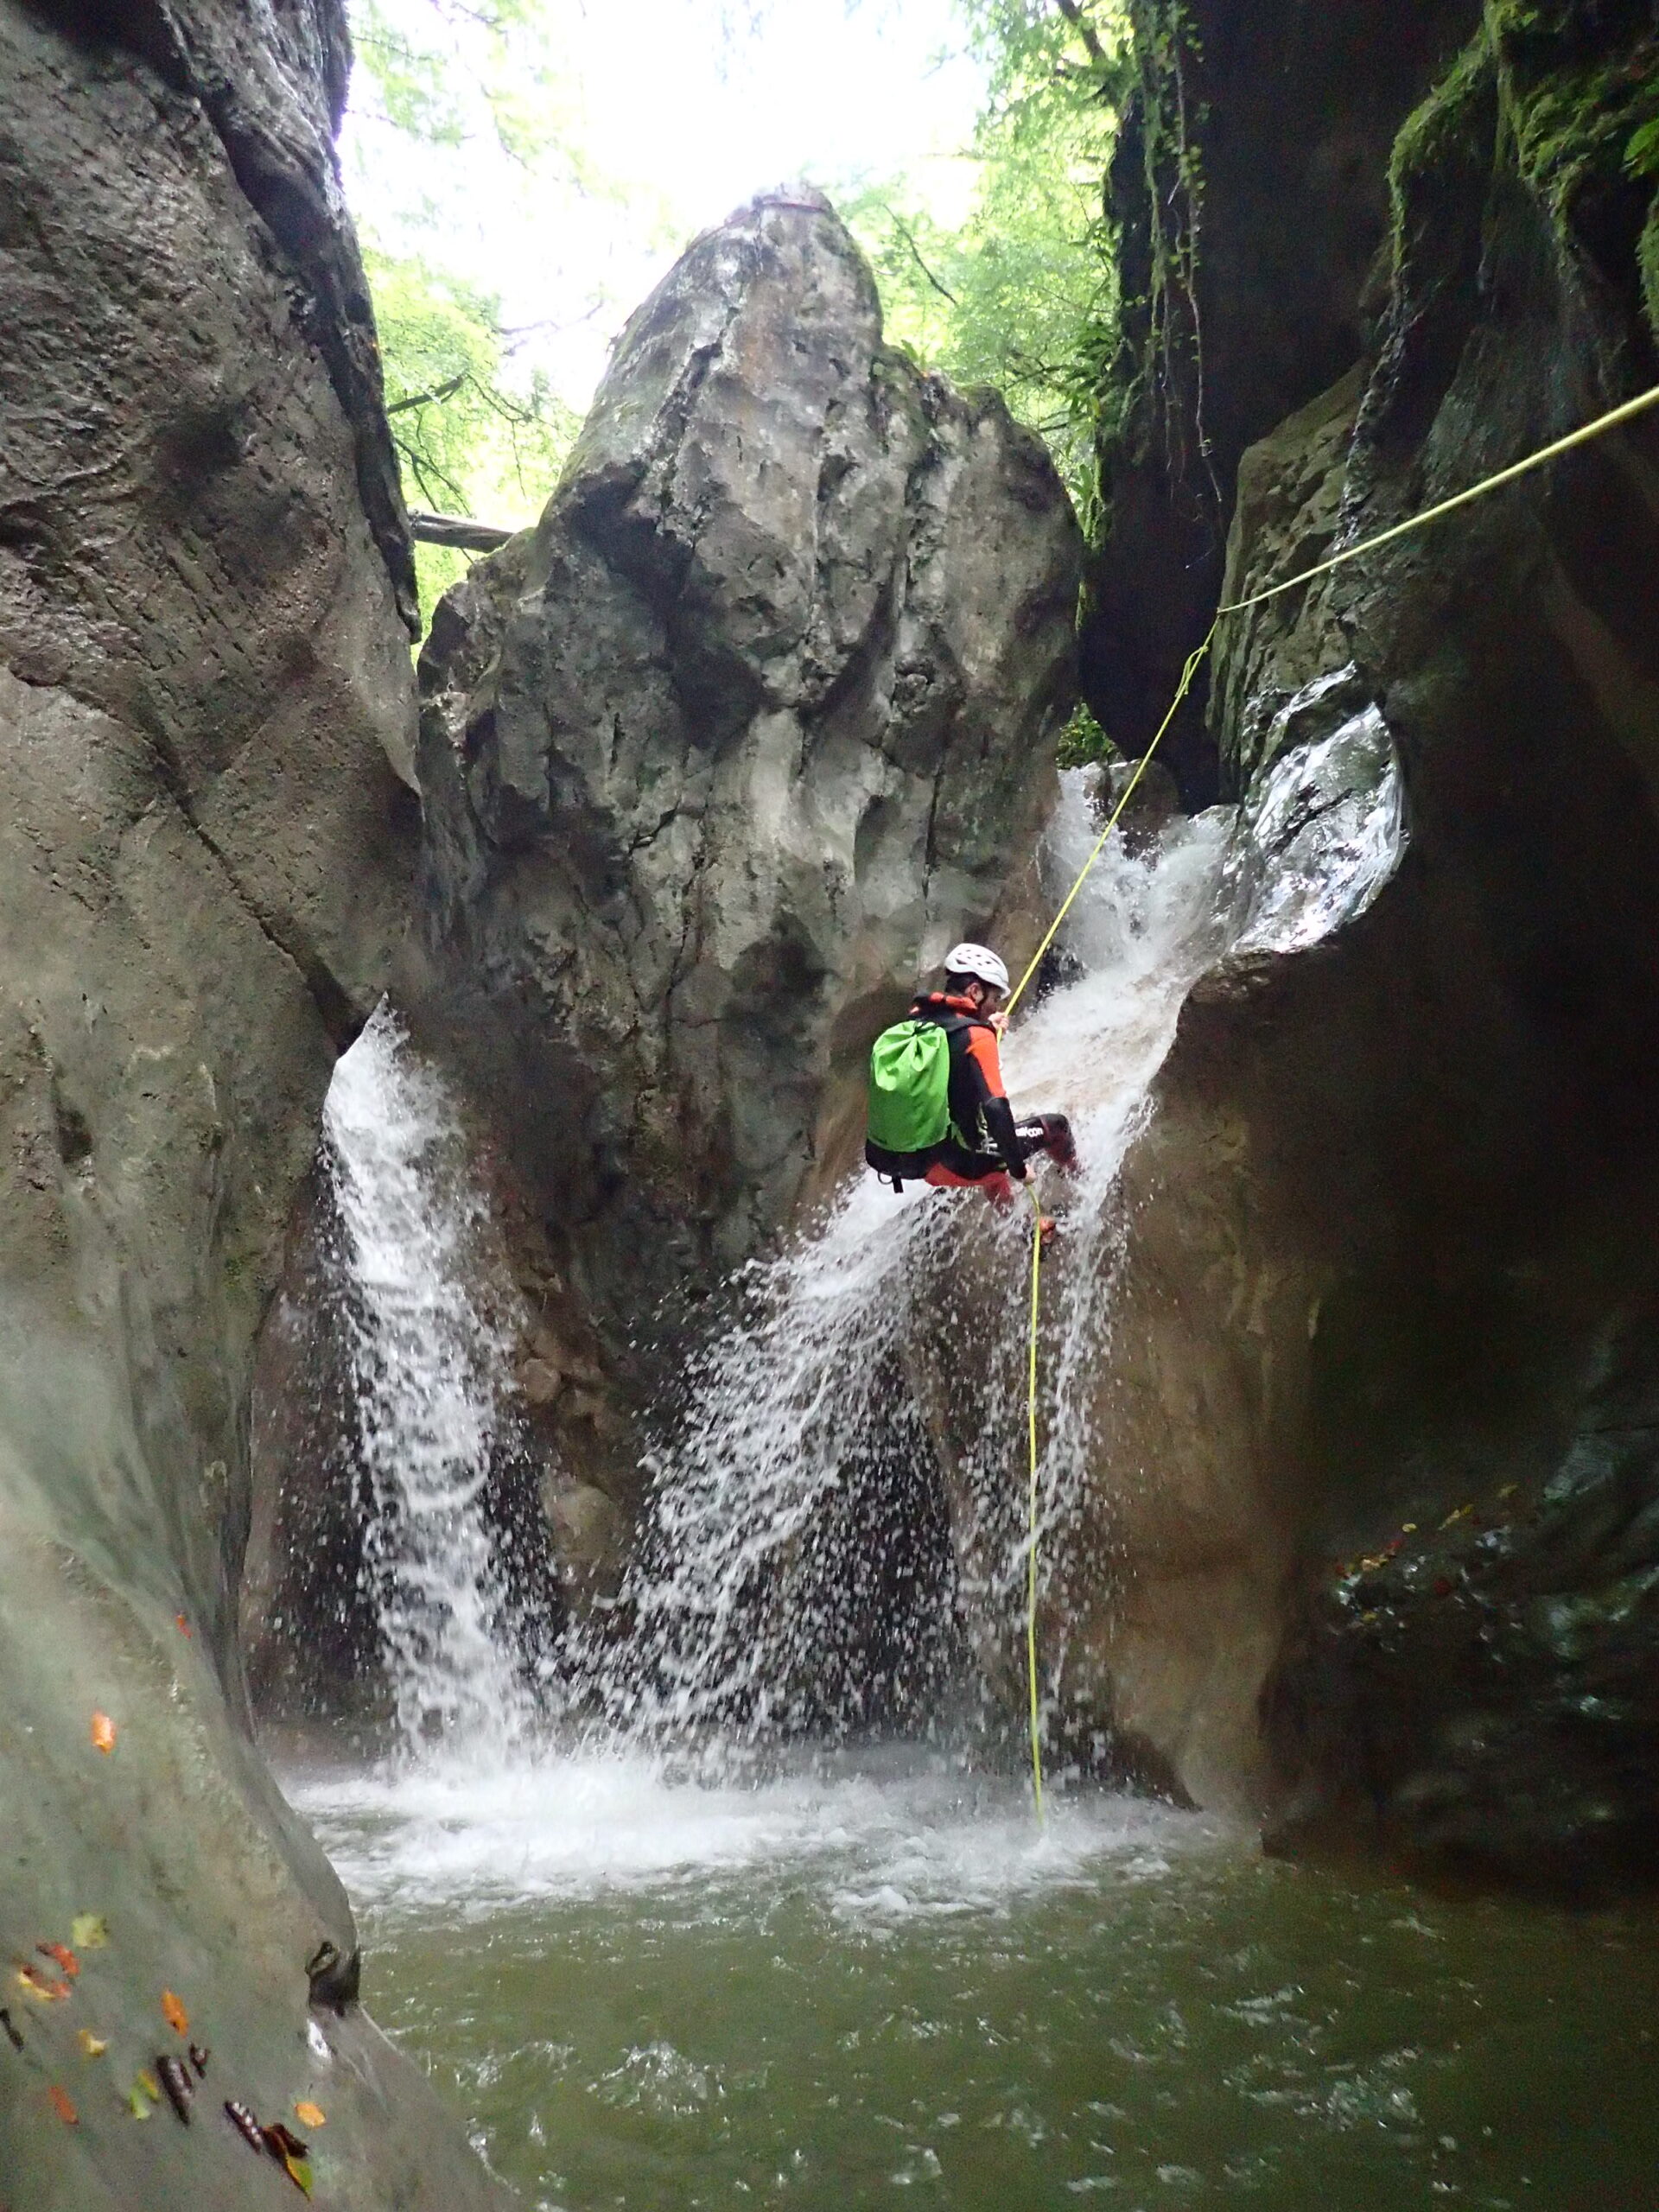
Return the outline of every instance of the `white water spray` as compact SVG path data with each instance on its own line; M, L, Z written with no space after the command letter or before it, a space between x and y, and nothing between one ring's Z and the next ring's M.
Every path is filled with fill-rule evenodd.
M375 1538L405 1734L484 1748L486 1768L442 1758L365 1778L317 1775L295 1785L368 1893L384 1903L437 1892L484 1910L531 1891L657 1884L765 1862L823 1862L861 1914L873 1897L931 1912L1025 1884L1068 1880L1136 1843L1141 1811L1120 1798L1057 1804L1046 1832L1032 1827L1016 1784L964 1778L954 1755L909 1747L895 1767L863 1745L849 1770L782 1758L767 1778L720 1772L727 1752L813 1728L816 1690L840 1653L852 1675L904 1593L868 1577L874 1512L932 1452L898 1349L932 1323L964 1243L977 1244L982 1289L1023 1282L1027 1215L1013 1211L998 1227L982 1198L856 1181L817 1230L747 1275L740 1323L704 1355L677 1441L656 1469L654 1523L631 1590L633 1634L577 1669L580 1697L599 1689L612 1726L573 1749L531 1733L498 1638L499 1586L479 1505L504 1349L464 1287L483 1229L445 1095L383 1016L342 1067L328 1121L362 1325L358 1367L383 1523ZM1154 841L1109 846L1071 915L1065 944L1083 971L1025 1015L1003 1056L1017 1107L1070 1114L1084 1169L1063 1198L1065 1263L1044 1327L1044 1558L1063 1552L1065 1517L1090 1470L1091 1383L1109 1351L1118 1242L1116 1180L1193 980L1232 944L1287 950L1357 912L1398 857L1401 808L1390 747L1362 717L1273 769L1256 803L1168 823ZM1018 1612L1024 1535L1010 1510L1004 1528L944 1531L945 1554L990 1555L980 1612ZM1095 833L1085 783L1071 775L1049 841L1052 879L1063 890ZM912 1624L951 1612L950 1586L910 1595ZM1010 1357L1002 1430L1017 1443L1024 1388ZM697 1788L686 1788L685 1744L711 1745ZM997 1303L1009 1347L1020 1332L1017 1289ZM1021 1488L999 1464L988 1485L1017 1504ZM1160 1836L1190 1824L1160 1810Z
M608 1720L625 1733L728 1748L881 1717L922 1710L952 1655L953 1584L979 1622L981 1666L995 1671L995 1622L1014 1612L1027 1548L1003 1461L1023 1418L1022 1307L1011 1292L1027 1225L1023 1210L994 1221L980 1194L890 1190L864 1176L817 1228L741 1281L738 1319L701 1357L688 1410L654 1470L652 1523L627 1592L632 1634L571 1655L578 1703L597 1692ZM1081 972L1032 1009L1009 1036L1003 1063L1017 1111L1065 1111L1072 1121L1084 1171L1064 1195L1064 1256L1045 1315L1041 1542L1058 1552L1102 1446L1091 1430L1122 1244L1116 1179L1192 982L1231 944L1290 950L1363 906L1398 856L1401 806L1389 734L1372 708L1318 743L1287 753L1244 807L1170 821L1155 837L1109 845L1074 906L1062 944ZM482 1504L508 1348L470 1287L484 1280L486 1206L467 1172L455 1114L443 1086L383 1011L340 1069L327 1109L327 1136L353 1277L353 1361L377 1513L368 1547L404 1740L444 1737L489 1752L519 1741L529 1716L501 1636L502 1592ZM969 1327L980 1362L976 1432L927 1583L893 1534L929 1503L939 1357L965 1243L978 1250L982 1302ZM1057 895L1072 880L1096 836L1087 774L1071 773L1047 843L1047 870ZM935 1403L925 1405L931 1330Z
M363 1455L374 1507L365 1545L400 1735L409 1752L435 1741L486 1756L500 1753L522 1732L526 1708L502 1631L503 1595L483 1504L493 1451L500 1430L507 1346L476 1287L487 1279L486 1202L467 1172L454 1106L437 1074L413 1053L395 1014L384 1004L335 1071L324 1115L325 1160L341 1224L341 1285Z
M883 1516L916 1506L933 1448L927 1427L951 1425L953 1344L972 1352L971 1412L959 1425L951 1570L988 1674L1020 1607L1028 1541L1007 1466L1024 1424L1023 1208L993 1222L982 1196L910 1187L901 1198L868 1176L849 1190L821 1228L750 1274L744 1318L706 1356L680 1440L656 1470L653 1526L634 1583L639 1666L612 1700L613 1715L670 1734L710 1727L756 1741L823 1725L825 1677L856 1675L860 1651L904 1598L882 1575ZM1399 857L1402 812L1391 740L1374 707L1317 742L1286 752L1242 807L1170 820L1154 838L1116 838L1101 855L1070 914L1062 945L1079 970L1010 1031L1002 1065L1017 1112L1063 1111L1072 1120L1083 1173L1064 1193L1062 1242L1045 1309L1039 1486L1043 1556L1063 1555L1067 1522L1083 1508L1104 1445L1092 1432L1123 1243L1117 1179L1193 982L1234 944L1253 950L1294 950L1351 918L1375 894ZM1097 836L1087 771L1070 772L1047 842L1046 871L1055 897L1073 883ZM948 1586L916 1609L906 1633L936 1637ZM1284 717L1320 703L1316 689L1290 702ZM840 1717L866 1717L843 1695Z
M930 1452L902 1356L949 1286L953 1252L966 1224L985 1234L985 1199L909 1186L901 1198L868 1176L850 1188L821 1228L750 1275L745 1318L707 1356L679 1442L656 1471L653 1525L634 1589L639 1663L612 1704L614 1715L666 1733L713 1725L757 1741L821 1720L823 1674L894 1600L878 1562L884 1489ZM1169 1046L1183 997L1225 941L1224 880L1231 811L1173 822L1145 849L1108 849L1071 915L1065 944L1085 972L1039 1005L1009 1039L1004 1067L1018 1111L1062 1110L1072 1118L1084 1167L1065 1202L1067 1297L1047 1357L1050 1512L1081 1483L1090 1449L1083 1413L1110 1286L1111 1191L1149 1085ZM1095 836L1084 776L1071 774L1051 839L1051 873L1069 882ZM1001 1224L1009 1282L1022 1279L1018 1249L1028 1229L1023 1211ZM1021 1303L1014 1293L982 1322L1014 1347ZM1009 1532L991 1581L1013 1586L1023 1556Z

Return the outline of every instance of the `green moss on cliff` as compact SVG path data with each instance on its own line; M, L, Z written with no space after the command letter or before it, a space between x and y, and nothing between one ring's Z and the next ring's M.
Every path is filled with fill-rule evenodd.
M1424 248L1431 259L1440 257L1446 241L1446 220L1434 185L1472 170L1478 175L1492 162L1496 118L1493 54L1484 26L1400 127L1389 160L1390 257L1395 284L1415 289L1414 268Z
M1659 122L1659 40L1650 8L1630 4L1595 14L1569 0L1542 5L1536 0L1487 0L1488 27L1501 65L1505 114L1519 169L1564 226L1572 221L1578 200L1587 188L1618 184L1631 174L1626 165L1633 141Z
M1414 184L1461 160L1496 156L1510 165L1543 207L1564 245L1591 255L1616 281L1636 270L1649 326L1659 338L1659 36L1650 9L1636 0L1592 11L1580 0L1487 0L1481 30L1398 132L1390 168L1396 268L1410 249L1406 221ZM1501 130L1499 146L1491 148L1489 102L1495 91Z
M1395 142L1389 168L1389 185L1397 233L1411 182L1436 168L1454 150L1478 151L1493 56L1484 28L1402 124Z

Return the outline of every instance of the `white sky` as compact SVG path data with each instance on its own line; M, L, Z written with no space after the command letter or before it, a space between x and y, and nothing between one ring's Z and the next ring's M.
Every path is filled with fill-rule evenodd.
M978 66L960 54L960 30L950 0L776 0L756 32L723 41L718 0L544 0L571 137L618 193L578 189L566 175L530 181L483 130L461 154L413 154L371 122L348 118L346 150L348 186L360 220L391 245L406 209L424 200L436 219L419 240L429 259L470 276L500 296L509 325L540 325L531 347L567 401L584 412L614 334L690 238L762 188L807 176L824 185L904 176L944 220L961 220L973 188L974 165L963 157L984 89ZM390 16L427 41L435 24L430 0L382 0Z

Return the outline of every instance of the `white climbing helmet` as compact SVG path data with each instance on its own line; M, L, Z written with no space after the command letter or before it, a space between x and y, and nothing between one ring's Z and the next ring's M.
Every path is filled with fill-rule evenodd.
M944 964L947 975L966 975L976 977L1000 992L1006 994L1009 987L1009 974L1005 963L994 951L982 945L972 943L963 943L955 947L947 956Z

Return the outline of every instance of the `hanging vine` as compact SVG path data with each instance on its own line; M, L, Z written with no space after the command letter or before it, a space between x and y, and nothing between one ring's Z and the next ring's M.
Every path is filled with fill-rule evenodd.
M1201 137L1209 113L1192 87L1203 52L1184 0L1128 0L1135 70L1141 190L1145 207L1147 270L1139 344L1129 350L1117 412L1124 429L1139 416L1159 440L1173 484L1189 484L1196 458L1218 511L1222 501L1205 420L1203 321L1198 284L1205 190Z

